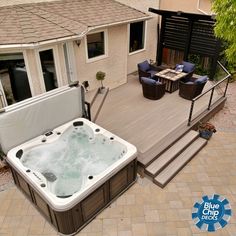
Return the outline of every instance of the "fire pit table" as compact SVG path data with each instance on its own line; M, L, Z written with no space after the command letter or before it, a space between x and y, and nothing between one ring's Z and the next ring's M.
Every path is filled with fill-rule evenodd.
M166 88L165 88L167 92L171 93L177 90L178 90L179 86L179 80L187 75L187 73L176 71L172 69L165 69L155 74L159 79L160 82L166 83Z

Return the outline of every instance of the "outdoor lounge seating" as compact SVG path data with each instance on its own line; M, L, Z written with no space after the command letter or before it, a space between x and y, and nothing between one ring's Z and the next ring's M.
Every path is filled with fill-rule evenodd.
M161 83L153 79L146 77L141 77L141 82L142 86L143 94L144 97L152 100L157 100L164 96L165 92L165 83Z
M147 77L151 78L155 76L155 74L161 70L161 69L157 68L159 67L154 66L151 64L146 60L144 62L140 63L137 65L138 67L139 80L141 84L141 77Z
M177 64L175 68L176 71L179 71L187 73L187 75L185 77L186 82L189 78L190 79L193 75L193 73L195 69L195 64L188 62L184 61L183 60L181 64Z
M179 82L179 96L188 100L191 100L202 93L202 91L208 79L208 77L206 76L202 76L198 78L196 78L192 77L188 82L180 81Z

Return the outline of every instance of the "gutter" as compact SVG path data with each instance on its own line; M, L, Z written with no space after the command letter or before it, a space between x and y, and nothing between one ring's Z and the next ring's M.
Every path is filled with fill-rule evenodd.
M0 45L0 49L13 49L17 48L26 49L33 49L42 46L55 43L59 43L65 41L74 40L78 40L82 39L85 35L94 30L117 25L126 24L139 21L148 20L154 17L150 16L147 16L141 18L130 20L121 21L107 24L91 27L90 27L79 35L70 36L56 39L38 42L34 43L22 44L16 44Z
M154 17L152 16L148 16L144 17L131 20L120 21L118 22L110 23L102 25L90 27L89 28L87 33L92 31L98 29L109 27L118 25L131 23L145 20L148 20Z
M22 44L14 44L0 45L0 49L12 49L17 48L32 49L45 45L56 43L62 42L64 41L75 40L79 40L81 39L87 34L88 30L87 30L78 35L71 36L55 39L44 41L34 43Z

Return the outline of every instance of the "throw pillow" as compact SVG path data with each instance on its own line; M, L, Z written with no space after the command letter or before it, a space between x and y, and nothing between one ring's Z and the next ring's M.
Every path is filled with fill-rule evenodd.
M195 64L189 62L183 61L182 60L182 64L184 65L183 71L187 73L189 73L193 71L194 71L195 67Z
M184 65L180 64L176 64L175 71L182 72L183 71Z

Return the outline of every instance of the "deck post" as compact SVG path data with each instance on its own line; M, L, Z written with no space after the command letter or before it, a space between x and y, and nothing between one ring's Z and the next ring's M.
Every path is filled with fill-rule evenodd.
M190 126L191 122L193 109L194 107L194 102L196 101L192 100L191 107L190 106L190 111L188 121L188 126Z
M211 106L211 104L214 92L215 87L213 87L211 93L208 106L208 110L210 110Z
M226 97L226 93L228 88L229 81L231 77L230 75L227 80L225 89L223 97Z

